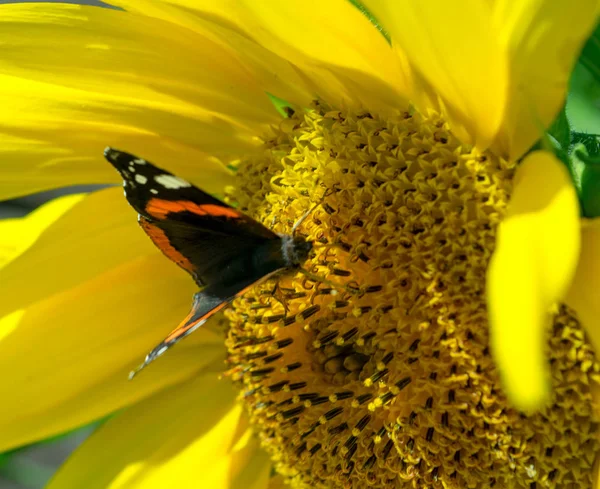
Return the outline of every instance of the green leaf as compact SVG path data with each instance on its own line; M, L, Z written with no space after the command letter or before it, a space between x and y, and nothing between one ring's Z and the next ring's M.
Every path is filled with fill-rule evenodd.
M599 23L595 30L585 45L580 56L580 61L600 84L600 25Z
M274 106L278 113L284 117L290 117L290 114L294 114L294 109L292 108L290 103L272 94L267 92L267 95Z
M0 483L2 478L15 482L24 488L33 489L40 489L44 487L57 468L34 461L35 457L31 457L32 452L45 450L51 452L67 448L71 451L75 444L79 443L103 423L114 415L110 415L95 422L32 444L23 446L0 454Z
M600 134L600 84L580 62L575 68L571 77L567 102L567 114L571 125L572 131L591 134Z
M18 484L26 488L35 489L39 489L43 488L53 475L55 468L46 466L38 463L33 462L24 458L15 458L9 463L4 465L0 470L0 475L5 478Z
M600 155L590 156L582 143L575 145L570 156L570 167L574 176L574 180L575 186L578 191L583 217L591 218L600 216Z
M2 469L3 465L4 465L9 462L10 458L11 458L12 454L11 452L3 452L5 453L0 453L0 470Z
M588 156L592 158L600 156L600 136L598 135L579 132L574 132L572 136L572 140L573 144L584 144Z

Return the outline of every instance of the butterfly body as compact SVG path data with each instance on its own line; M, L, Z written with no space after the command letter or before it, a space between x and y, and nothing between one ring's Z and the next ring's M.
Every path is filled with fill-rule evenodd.
M131 206L138 212L140 225L160 250L169 258L189 273L201 289L194 297L192 308L187 317L158 345L147 355L145 361L132 375L136 373L165 352L169 348L202 325L212 316L253 285L277 274L300 267L309 256L313 243L299 236L277 234L248 216L207 194L190 183L155 166L147 161L125 152L107 148L104 155L123 177L125 195Z

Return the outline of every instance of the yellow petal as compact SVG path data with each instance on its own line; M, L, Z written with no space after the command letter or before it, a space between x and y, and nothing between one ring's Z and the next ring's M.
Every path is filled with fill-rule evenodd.
M44 231L30 248L0 270L0 283L3 289L0 299L0 316L52 295L69 289L95 277L99 274L139 257L159 254L152 243L137 224L135 211L126 202L121 188L111 188L88 195ZM178 268L173 264L174 269L179 272ZM185 279L186 272L181 272Z
M473 142L483 148L487 147L495 137L500 125L505 105L507 86L507 71L506 60L496 40L492 27L492 3L478 0L466 0L458 4L444 0L415 1L411 0L372 0L364 2L391 34L392 40L406 55L415 69L440 97L439 105L452 124L455 132L466 142ZM414 92L415 101L421 110L427 110L426 103L431 103L427 89L424 93Z
M255 121L262 125L278 119L266 96L258 97L263 94L263 89L239 61L238 54L196 32L157 18L115 10L72 5L2 5L2 27L4 47L1 63L2 72L30 79L41 80L63 87L75 87L99 97L103 95L124 105L121 110L130 108L127 103L149 103L151 108L165 110L164 117L175 114L201 120L204 111L230 116L241 125ZM112 108L95 106L101 119L106 119L106 111ZM54 36L53 44L46 43L49 34ZM197 108L205 109L196 115ZM190 127L187 136L194 132ZM52 67L61 71L51 72Z
M292 0L284 2L227 1L219 2L208 0L171 0L168 4L181 6L186 12L194 12L216 24L223 25L254 40L282 58L290 61L302 71L302 76L315 93L332 103L361 104L367 108L384 110L392 108L405 108L411 80L410 72L404 60L396 56L383 36L359 11L346 0ZM116 3L129 11L147 11L146 5L135 0L120 0ZM160 6L150 11L155 15L175 15L173 11Z
M30 247L0 270L2 293L0 300L0 367L12 374L6 377L0 388L0 450L50 436L93 420L185 378L222 352L222 341L205 328L194 335L133 382L127 382L127 374L188 312L195 287L189 276L161 254L137 225L135 213L124 200L120 187L91 194L73 206L52 225L47 227Z
M240 427L242 408L234 403L235 393L228 379L218 380L215 375L204 374L182 385L167 390L132 407L104 424L64 465L47 489L147 489L160 488L195 489L199 487L222 489L266 489L266 479L263 484L241 486L234 483L243 472L261 473L269 464L260 463L262 455L254 450L258 457L247 456L240 458L236 446L243 431Z
M0 268L23 252L33 244L42 232L56 220L84 198L84 195L71 195L56 199L44 205L33 211L24 218L17 218L0 220Z
M528 411L538 408L546 401L549 391L548 367L544 353L551 316L550 309L558 301L562 300L571 282L577 263L580 245L578 200L570 178L564 166L549 153L536 152L529 155L518 170L507 214L498 229L496 249L488 269L487 290L492 349L507 393L517 408Z
M261 89L297 106L307 106L314 97L313 87L308 84L305 75L299 73L298 67L273 52L270 45L262 46L253 39L248 25L237 25L233 20L235 12L242 7L238 1L234 3L205 1L190 2L174 0L157 2L153 0L120 0L113 3L133 14L152 17L197 33L215 43L227 52L235 55L237 65L251 76L257 85ZM265 101L261 95L255 102L262 105ZM269 104L268 110L273 109Z
M318 0L293 0L275 3L250 1L244 2L251 11L251 15L242 19L251 21L252 25L261 26L257 39L266 46L275 46L276 52L295 62L309 73L316 73L319 67L324 66L337 77L351 94L348 103L360 102L368 108L378 109L387 106L403 108L409 94L410 76L407 65L403 65L379 31L373 26L367 18L346 0L329 0L325 2ZM316 79L320 89L325 90L326 80L320 82L317 75Z
M581 231L581 252L576 272L570 289L565 299L566 303L575 310L596 351L600 353L600 218L591 220L584 220Z
M422 111L430 105L445 112L458 136L466 142L475 142L482 150L492 144L503 156L515 158L524 153L542 134L564 102L569 75L580 49L598 20L599 3L595 0L568 1L558 0L537 0L482 2L475 0L462 1L459 8L456 3L439 0L431 2L366 0L365 2L391 34L394 42L409 59L415 70L415 85L414 100ZM437 103L431 96L432 91L440 96Z
M82 425L120 409L165 387L185 380L210 362L224 359L223 339L206 327L196 332L132 381L128 381L128 374L144 357L188 312L194 287L188 276L158 253L131 261L68 290L53 295L22 310L13 312L0 320L0 369L6 373L0 386L0 451L54 435ZM54 279L42 270L34 277L21 280L28 282ZM70 265L62 263L67 271Z
M101 152L106 145L121 147L189 177L192 170L203 178L203 188L210 191L221 188L228 173L223 165L208 156L236 157L255 148L259 142L257 137L279 118L263 88L240 60L240 55L223 44L176 24L159 19L110 9L41 3L0 5L0 29L2 33L2 55L0 62L2 121L0 125L0 198L62 185L78 183L117 181L114 172L103 160Z
M494 3L494 27L500 46L506 54L509 64L509 89L502 128L497 144L504 153L511 157L518 157L540 138L542 132L553 120L565 101L571 70L584 43L597 23L600 4L597 0L578 0L574 1L556 0L499 0Z
M247 429L247 431L232 450L230 458L223 463L231 467L237 467L241 468L230 474L228 489L267 489L269 486L270 477L272 469L271 459L265 451L261 449L258 441L251 429Z

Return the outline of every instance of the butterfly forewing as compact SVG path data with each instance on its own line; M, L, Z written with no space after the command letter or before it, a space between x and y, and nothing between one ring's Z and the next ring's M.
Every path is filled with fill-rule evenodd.
M206 193L181 178L159 168L147 161L125 152L107 148L104 154L123 177L125 194L128 201L140 215L139 223L158 248L169 258L191 274L199 285L207 285L219 280L223 268L231 257L259 245L267 240L278 240L280 237L258 222Z

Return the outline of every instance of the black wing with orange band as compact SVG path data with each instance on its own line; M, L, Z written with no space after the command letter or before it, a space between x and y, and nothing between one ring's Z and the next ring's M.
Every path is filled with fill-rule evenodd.
M179 325L160 343L147 354L142 364L130 373L130 379L134 377L137 373L159 357L175 344L195 331L203 325L215 314L223 309L234 299L242 294L251 286L262 279L266 279L276 271L272 271L266 276L261 273L251 276L245 277L239 281L228 285L220 283L208 286L194 295L192 307L189 313Z
M258 222L206 193L184 180L134 155L107 147L105 157L119 172L123 178L126 198L139 214L139 223L158 248L169 258L191 274L200 286L218 283L222 271L232 257L253 249L268 240L279 239L277 235Z

